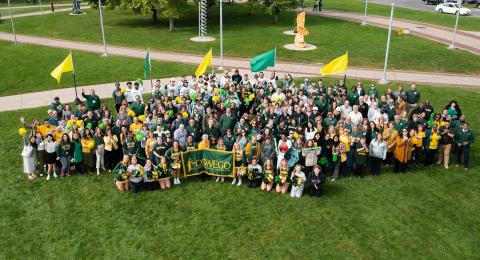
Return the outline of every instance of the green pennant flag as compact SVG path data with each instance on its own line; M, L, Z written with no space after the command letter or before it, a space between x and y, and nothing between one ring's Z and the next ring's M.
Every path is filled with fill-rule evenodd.
M147 79L147 75L148 71L151 71L151 65L149 49L147 49L147 51L145 61L144 73L144 77L145 81Z
M272 67L275 66L276 52L276 48L272 50L257 56L250 60L251 71L254 72L262 71L268 67Z

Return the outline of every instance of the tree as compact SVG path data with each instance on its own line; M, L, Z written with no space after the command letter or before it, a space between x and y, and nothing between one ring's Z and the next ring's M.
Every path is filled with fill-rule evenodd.
M111 8L119 7L119 8L124 10L131 9L135 12L142 13L152 13L152 21L156 23L157 17L157 13L165 17L169 18L169 31L171 32L175 31L174 19L178 19L184 15L185 11L188 6L187 0L106 0L107 6Z
M270 15L274 15L274 18L276 25L279 21L279 15L286 10L291 9L296 9L299 5L299 4L298 0L264 0L263 3L264 8L265 6L266 13Z

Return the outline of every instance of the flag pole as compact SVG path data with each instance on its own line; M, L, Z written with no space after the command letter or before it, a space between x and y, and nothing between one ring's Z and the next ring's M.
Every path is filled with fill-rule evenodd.
M212 46L210 50L211 52L212 50L212 56L211 54L212 57L211 62L211 66L212 74L214 74L213 58L213 55Z
M103 14L102 11L102 5L101 1L103 0L98 0L99 9L100 19L101 26L102 38L103 42L104 52L102 56L107 56L107 51L105 35L104 30Z
M456 18L455 25L453 33L452 44L448 46L448 49L455 49L456 47L456 37L458 26L458 24L461 6L462 1L458 1L457 3L459 8L457 12L456 13Z
M276 63L276 45L274 49L275 50L275 54L274 65L274 80L276 80L275 76L276 77L275 65Z
M74 65L74 61L72 52L70 51L72 62L72 72L74 83L75 95L76 97L74 103L76 104L80 104L81 102L79 98L78 97L76 81Z
M10 17L12 27L12 31L14 38L14 43L17 44L17 39L15 29L13 17L13 13L12 12L10 0L6 0L8 1L8 5L9 9Z
M379 82L380 84L384 84L388 83L387 78L387 70L389 54L390 41L391 37L392 25L393 21L394 9L395 3L392 2L391 5L391 11L389 25L388 35L387 39L387 43L385 59L383 75Z
M222 5L223 0L220 0L220 70L222 70L224 69L223 64L223 7L222 9L223 3Z
M368 4L368 0L364 0L365 2L365 7L363 20L361 24L362 25L367 25L367 14Z
M149 70L150 74L151 90L152 92L153 90L153 85L152 70L152 65L150 55L150 51L149 54L149 62L150 66ZM149 52L149 49L148 50Z

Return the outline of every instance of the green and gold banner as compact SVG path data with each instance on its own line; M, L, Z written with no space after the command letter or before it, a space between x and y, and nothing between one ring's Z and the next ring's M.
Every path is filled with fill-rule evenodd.
M182 163L184 174L184 176L191 176L198 175L203 173L214 176L233 177L234 163L234 157L233 152L224 151L209 149L202 149L200 150L195 150L189 151L182 153Z

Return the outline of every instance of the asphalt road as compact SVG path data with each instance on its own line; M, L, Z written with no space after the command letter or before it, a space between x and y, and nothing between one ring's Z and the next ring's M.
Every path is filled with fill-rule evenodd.
M425 5L423 1L421 0L393 0L395 2L396 6L413 9L428 11L435 12L435 5ZM473 7L471 5L466 6L472 10L472 16L479 17L480 19L480 9ZM390 5L392 1L392 0L369 0L369 2L371 2L381 4ZM452 15L450 14L443 14L446 15Z

